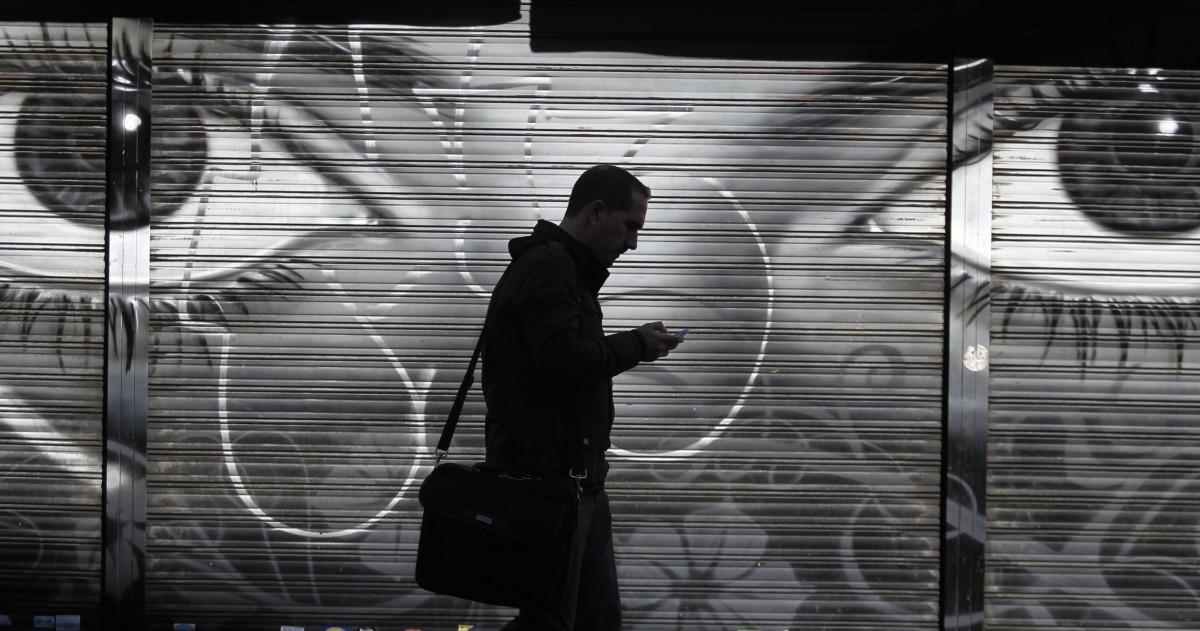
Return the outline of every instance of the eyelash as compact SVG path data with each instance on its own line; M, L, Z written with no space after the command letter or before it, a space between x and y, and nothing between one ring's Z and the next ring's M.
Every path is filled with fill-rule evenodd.
M1053 344L1062 343L1074 346L1076 359L1083 366L1096 367L1100 362L1099 352L1104 345L1115 339L1119 355L1116 368L1125 369L1135 340L1141 340L1141 348L1147 350L1165 343L1173 352L1176 370L1183 370L1185 349L1191 341L1190 336L1200 330L1200 318L1195 300L1163 299L1154 302L1143 299L1137 301L1088 297L1074 297L1055 292L1035 291L1027 288L1001 285L994 295L994 307L1001 315L997 338L1010 340L1025 336L1018 323L1026 316L1040 319L1042 324L1033 329L1049 336L1044 342L1043 361Z

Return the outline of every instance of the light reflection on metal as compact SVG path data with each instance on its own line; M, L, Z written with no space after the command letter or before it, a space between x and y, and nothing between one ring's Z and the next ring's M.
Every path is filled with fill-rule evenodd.
M110 59L111 84L108 146L107 251L106 417L104 590L107 603L104 628L136 629L143 628L146 530L149 298L149 159L150 135L147 123L150 110L151 61L149 55L152 27L149 20L117 18L112 21Z
M992 168L993 69L989 59L957 64L953 74L951 159L948 245L950 253L949 292L947 306L946 399L944 511L942 629L982 629L984 602L982 574L986 536L986 485L988 386L987 348L990 344L990 275Z

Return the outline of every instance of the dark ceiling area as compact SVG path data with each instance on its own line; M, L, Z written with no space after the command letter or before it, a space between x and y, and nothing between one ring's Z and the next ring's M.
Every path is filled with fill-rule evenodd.
M1200 2L1178 0L1149 0L1117 6L1076 0L1010 0L1002 3L970 0L530 0L532 46L539 51L616 50L691 57L831 61L949 63L956 59L988 57L1000 64L1095 67L1145 67L1200 69L1200 48L1194 43L1200 28ZM435 0L427 3L402 0L340 0L335 2L303 0L207 0L201 4L155 0L45 0L35 3L9 3L0 10L0 19L27 21L106 20L111 17L149 17L159 21L246 24L326 24L375 23L458 26L500 24L516 19L521 12L519 0Z

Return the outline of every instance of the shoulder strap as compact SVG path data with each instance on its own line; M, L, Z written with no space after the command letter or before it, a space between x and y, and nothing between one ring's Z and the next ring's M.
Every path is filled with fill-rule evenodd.
M475 348L462 382L457 393L455 400L442 431L435 453L438 462L449 453L449 447L468 393L474 382L474 376L477 364L480 357L487 329L486 320L485 324Z

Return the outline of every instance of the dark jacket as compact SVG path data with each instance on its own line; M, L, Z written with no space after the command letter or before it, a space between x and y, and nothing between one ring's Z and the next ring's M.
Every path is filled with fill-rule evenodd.
M600 260L589 250L555 224L539 220L531 235L510 240L509 250L513 260L493 292L488 314L486 338L482 355L482 382L487 408L485 439L488 462L531 472L567 472L570 468L569 423L580 423L578 447L584 451L588 477L584 482L585 489L601 488L608 469L603 454L610 446L610 433L614 418L612 377L636 365L645 353L642 337L635 329L605 336L597 296L609 273Z

